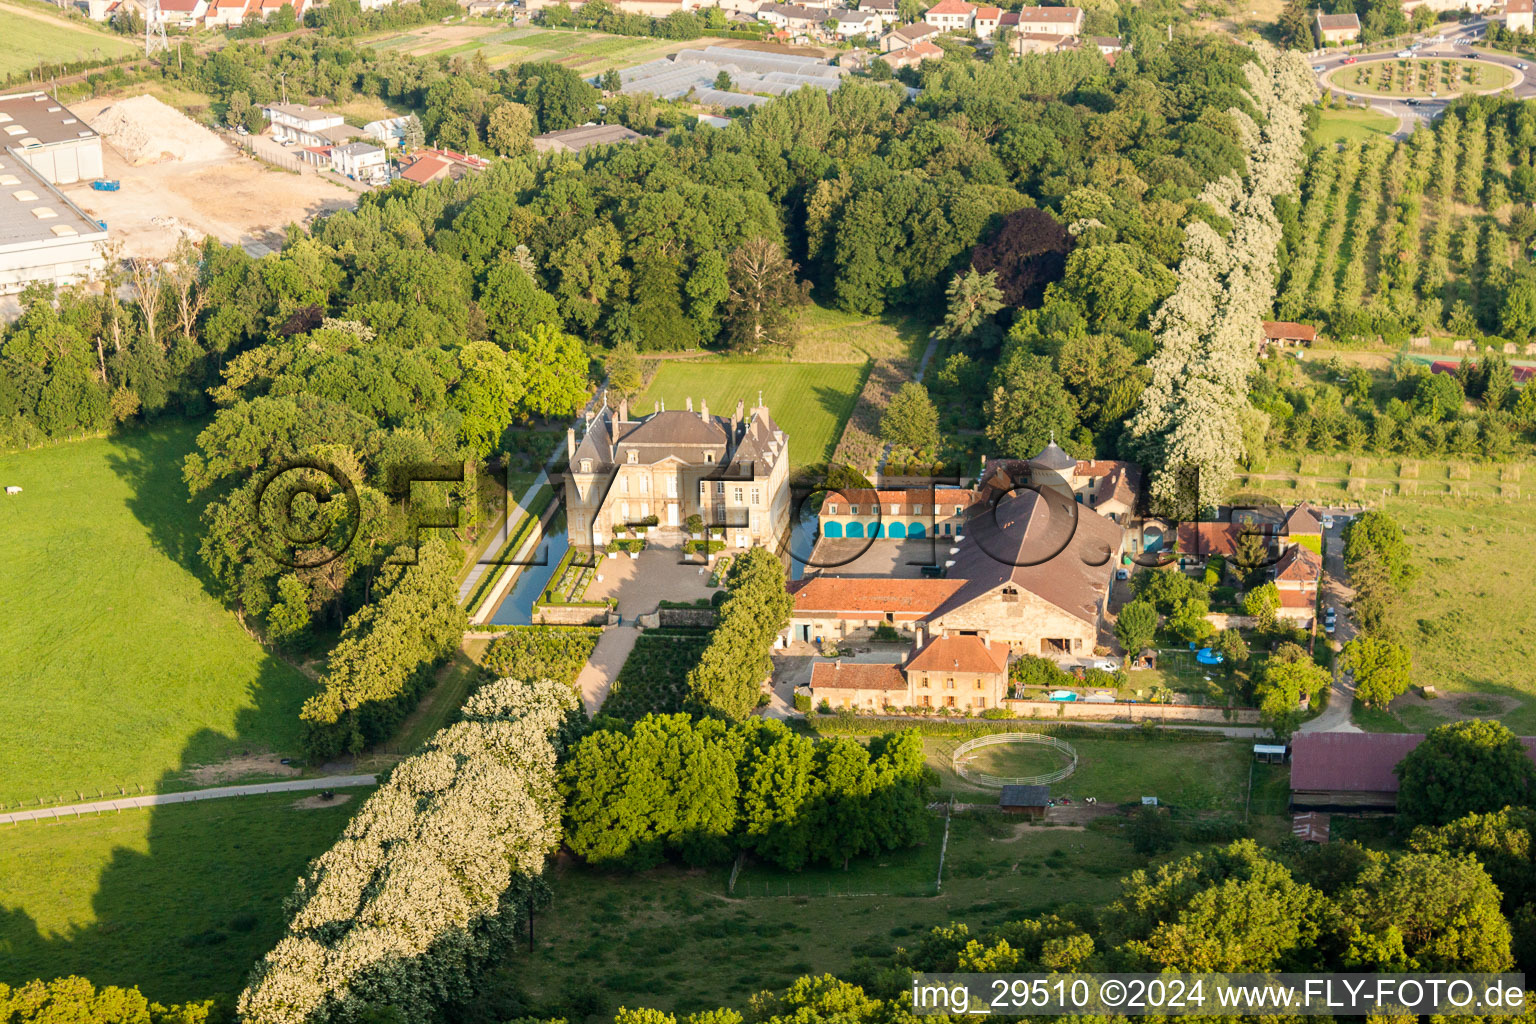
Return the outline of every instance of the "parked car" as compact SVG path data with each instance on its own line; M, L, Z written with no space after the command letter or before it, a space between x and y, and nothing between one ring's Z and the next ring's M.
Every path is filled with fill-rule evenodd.
M1415 56L1411 50L1401 50L1396 53L1396 57L1400 59L1406 59Z
M1106 672L1112 672L1117 671L1120 667L1119 662L1113 659L1101 659L1090 662L1088 667Z
M1336 622L1333 620L1329 620L1325 622L1325 633L1329 635L1335 634L1336 626Z
M1116 580L1125 581L1130 579L1130 569L1122 568L1116 571L1115 576Z
M1419 106L1419 100L1415 98L1409 98L1404 101L1406 105L1411 106Z
M1321 523L1324 529L1331 529L1335 526L1335 521L1332 515L1324 515L1322 518Z
M1312 67L1312 71L1319 74L1324 72L1327 68L1323 65L1317 65Z
M1336 619L1336 608L1330 605L1325 611L1325 618L1330 621Z
M1527 64L1520 62L1518 62L1514 65L1515 69L1523 71L1527 69Z
M1467 54L1467 59L1474 60L1480 59L1480 55L1475 52L1471 52Z

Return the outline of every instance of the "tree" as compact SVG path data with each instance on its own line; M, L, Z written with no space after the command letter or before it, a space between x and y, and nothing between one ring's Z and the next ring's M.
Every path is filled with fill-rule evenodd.
M402 148L408 152L425 146L425 132L421 123L416 114L412 113L406 116L402 129Z
M1362 635L1345 645L1343 653L1345 664L1353 671L1357 696L1367 707L1384 708L1394 699L1407 691L1410 682L1411 656L1407 647L1379 638Z
M514 257L507 253L488 270L478 301L493 339L504 348L510 348L516 335L530 331L537 325L563 326L557 301L541 288Z
M734 86L731 77L728 72L722 69L717 75L713 84L714 89L722 91L731 91Z
M773 641L787 624L794 602L785 589L783 567L771 552L757 546L734 558L727 574L728 593L720 608L709 642L687 679L688 703L700 713L733 721L743 720L756 708L762 682L772 674L771 652Z
M1209 605L1204 599L1192 598L1177 603L1167 620L1167 628L1170 633L1187 642L1199 643L1216 631L1206 617L1209 613Z
M579 340L549 324L536 324L531 331L519 332L513 340L513 351L520 356L526 372L523 408L527 413L550 418L569 418L581 409L589 397L588 370L590 360Z
M907 381L887 405L880 423L881 436L888 443L917 450L935 449L939 443L938 412L922 383Z
M1509 925L1500 911L1500 894L1485 870L1471 856L1446 856L1430 853L1413 853L1394 858L1378 856L1363 870L1354 887L1341 897L1348 946L1343 958L1348 969L1387 972L1499 972L1511 966Z
M487 141L493 150L504 157L527 151L531 148L530 140L533 133L533 114L523 103L505 102L494 107L489 114L486 132Z
M726 300L725 331L728 344L737 350L753 352L768 346L787 348L793 344L799 309L809 301L810 283L796 281L797 266L785 257L778 243L760 236L748 240L732 251L728 263L729 294Z
M1279 17L1280 41L1286 48L1298 50L1311 50L1314 46L1313 19L1313 8L1304 0L1288 0Z
M1133 658L1152 644L1158 623L1156 608L1146 600L1134 600L1121 609L1115 627L1116 635L1126 655Z
M1281 601L1278 587L1271 581L1249 590L1244 598L1244 611L1254 618L1259 629L1267 630L1273 627Z
M1261 716L1279 738L1288 737L1300 722L1300 704L1303 698L1311 701L1331 684L1331 676L1327 670L1315 664L1303 652L1293 660L1286 660L1285 656L1270 655L1255 693L1260 699Z
M995 281L1007 305L1021 308L1038 306L1047 286L1061 279L1064 272L1066 257L1071 248L1071 239L1064 227L1046 211L1033 207L1026 207L1007 215L991 238L977 245L972 254L972 266L975 271L995 274Z
M639 393L643 385L643 374L638 354L632 344L622 343L610 353L605 366L609 390L620 398L629 399Z
M967 339L976 336L990 320L1003 306L1003 294L997 284L996 271L979 272L972 267L953 278L947 290L947 308L945 318L934 332L938 337L948 339Z
M1064 442L1071 440L1078 430L1077 403L1067 391L1048 357L1033 355L1020 347L1007 356L994 373L991 396L984 409L988 420L986 434L999 454L1014 458L1031 458L1053 440Z
M618 94L622 89L622 78L619 71L614 68L609 68L602 75L601 82L603 91L610 95Z
M1536 802L1536 768L1517 737L1498 721L1471 720L1451 723L1437 727L1394 769L1400 781L1398 815L1407 825L1441 825L1465 814L1494 812L1507 805L1529 806Z
M279 646L292 650L302 650L309 644L310 632L311 610L309 606L310 588L294 574L290 573L282 576L278 581L278 601L267 613L268 634L271 640Z

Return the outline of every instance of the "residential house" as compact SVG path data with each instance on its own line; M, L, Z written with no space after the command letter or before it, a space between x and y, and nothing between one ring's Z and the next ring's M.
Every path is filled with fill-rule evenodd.
M1115 56L1124 50L1122 37L1106 36L1090 36L1089 43L1097 48L1099 52L1108 58L1111 65L1113 65Z
M162 24L169 27L192 28L200 24L208 10L208 0L160 0L157 11L150 12L150 17L155 24Z
M507 7L505 0L471 0L465 7L466 14L475 17L482 17L493 16L503 13Z
M1354 13L1326 15L1319 10L1316 14L1314 29L1319 45L1323 46L1340 45L1356 41L1360 33L1360 23L1358 15Z
M236 28L242 25L248 10L252 4L252 0L212 0L204 20L205 26L212 28Z
M1009 52L1016 56L1065 52L1078 49L1081 44L1077 37L1060 35L1011 27L1005 22L999 27L1009 29L1006 36L1006 44Z
M572 546L600 548L631 524L649 521L674 530L696 514L712 529L720 530L727 545L738 549L761 544L775 550L789 529L788 438L761 404L745 415L739 402L732 417L712 416L704 403L696 413L690 398L686 410L657 410L649 416L631 418L626 401L613 408L605 406L587 422L579 444L573 429L568 432L567 450L573 452L565 479L567 518Z
M834 22L833 33L838 39L847 39L863 36L877 35L881 28L880 18L872 12L849 10L831 11L826 20Z
M332 169L339 174L356 181L370 183L387 183L389 178L389 166L386 152L382 147L364 142L354 142L345 145L333 147L330 154Z
M1314 618L1323 569L1321 556L1301 544L1291 544L1271 569L1271 575L1281 596L1281 606L1277 613L1279 617L1297 622L1304 627L1309 626Z
M898 7L896 0L861 0L857 5L859 10L873 13L880 19L882 26L889 26L895 24L899 21Z
M1060 37L1076 37L1082 34L1085 16L1082 9L1075 7L1025 7L1017 12L1019 16L1017 27L1021 33L1035 33Z
M765 3L758 9L757 16L759 21L769 24L793 37L811 37L820 35L822 26L828 16L826 10L802 5L777 3Z
M482 171L489 166L489 162L482 158L443 149L418 149L402 160L400 176L421 185L445 179L457 180L470 173Z
M688 0L614 0L613 7L625 13L637 14L662 19L674 13L690 10L697 6Z
M909 47L920 41L929 40L940 31L936 27L924 21L896 27L880 39L882 52L889 53Z
M309 0L253 0L251 9L257 13L263 21L268 21L284 7L291 7L296 21L302 22L303 16L308 6Z
M1287 345L1298 346L1304 345L1311 346L1316 339L1316 330L1314 326L1291 322L1283 322L1263 321L1262 326L1263 338L1259 347L1261 353L1271 346L1282 348Z
M404 142L406 127L409 117L396 117L368 122L363 129L365 135L387 149L400 147Z
M923 40L901 49L884 54L883 58L892 68L913 67L918 66L925 60L942 60L946 51L933 43Z
M1484 14L1494 7L1494 0L1403 0L1402 9L1404 13L1411 16L1412 12L1420 7L1425 7L1438 14L1446 12Z
M1078 460L1069 481L1077 501L1115 522L1124 526L1137 516L1141 489L1141 472L1138 466L1130 462L1111 460Z
M983 39L991 38L996 32L999 26L1002 13L1000 8L993 6L978 6L976 10L972 25L973 30L978 38Z
M886 708L944 707L966 712L977 712L999 707L1008 694L1008 652L1005 646L973 635L936 637L924 643L920 633L904 663L821 662L813 666L810 684L813 702L826 701L834 710L880 710Z
M1508 31L1530 33L1536 30L1536 25L1533 25L1533 0L1508 0L1506 8L1505 26Z
M970 32L977 8L964 0L941 0L924 13L923 20L941 32Z
M535 151L542 153L549 152L578 153L592 146L629 143L640 140L643 136L621 125L602 125L591 124L550 132L535 137L531 140Z

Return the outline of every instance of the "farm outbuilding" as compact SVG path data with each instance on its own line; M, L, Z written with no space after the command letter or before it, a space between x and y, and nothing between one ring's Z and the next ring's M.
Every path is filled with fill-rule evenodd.
M1042 785L1010 785L1002 787L999 799L999 807L1006 813L1019 814L1038 819L1043 818L1050 804L1049 787Z

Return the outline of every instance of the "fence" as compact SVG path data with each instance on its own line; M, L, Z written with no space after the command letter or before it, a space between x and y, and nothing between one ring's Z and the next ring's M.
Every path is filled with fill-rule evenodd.
M998 733L967 741L956 747L952 755L952 766L957 775L979 785L996 788L1013 785L1046 785L1061 781L1072 775L1078 765L1078 757L1074 748L1069 744L1052 736L1040 733ZM1013 743L1030 743L1047 745L1069 757L1069 763L1053 772L1027 777L998 777L982 773L969 771L963 766L962 759L974 750L993 745Z
M227 140L235 142L238 148L259 161L276 168L300 174L312 173L317 169L305 163L276 145L263 145L258 148L254 136L232 136L224 135Z

